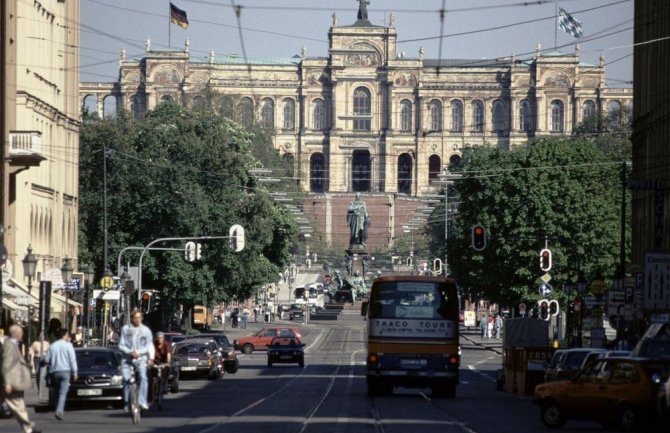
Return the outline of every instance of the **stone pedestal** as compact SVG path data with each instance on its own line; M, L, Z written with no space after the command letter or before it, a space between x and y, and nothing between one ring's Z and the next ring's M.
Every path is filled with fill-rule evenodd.
M346 251L347 257L347 271L350 276L357 276L364 277L366 270L366 265L367 257L369 253L364 245L350 245Z

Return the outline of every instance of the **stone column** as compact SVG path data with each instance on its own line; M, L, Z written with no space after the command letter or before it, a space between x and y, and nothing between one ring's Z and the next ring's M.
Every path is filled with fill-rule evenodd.
M330 114L330 122L329 129L338 129L337 118L337 100L336 93L338 82L336 81L332 81L331 90L331 106L330 113L326 113L327 115ZM324 103L325 106L325 100Z
M387 102L386 123L386 128L389 133L392 133L394 128L393 127L394 118L395 118L393 109L394 105L393 98L393 82L389 82L387 85Z
M519 123L518 122L519 104L517 98L514 96L510 96L510 105L509 122L510 136L517 132L518 127Z
M345 181L344 190L348 192L351 192L352 184L352 174L351 169L352 159L352 155L347 155L345 161L345 170L344 177Z

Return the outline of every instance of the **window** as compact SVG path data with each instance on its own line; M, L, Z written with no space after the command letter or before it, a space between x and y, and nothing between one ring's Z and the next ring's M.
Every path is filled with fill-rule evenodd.
M607 104L607 116L608 122L610 127L615 127L621 124L622 116L621 104L617 101L609 101Z
M295 104L293 99L284 99L283 104L283 129L287 130L291 130L295 129Z
M430 131L442 131L442 106L441 102L437 100L432 100L429 105L430 125Z
M371 128L371 98L370 91L364 87L359 87L354 92L353 96L354 112L354 116L361 116L361 118L354 119L353 129L356 131L369 131Z
M450 129L454 132L462 132L463 128L463 103L459 100L453 100L451 103L451 125Z
M440 156L436 155L431 155L429 159L429 181L433 181L437 180L439 175L441 171L441 160Z
M163 95L161 98L161 103L167 103L174 102L174 98L170 95Z
M318 193L325 192L325 180L326 176L325 161L323 154L319 153L314 153L310 159L310 191Z
M483 105L481 101L474 101L472 104L472 132L483 132L484 117L483 114Z
M503 101L497 100L493 102L492 110L493 120L493 130L497 132L501 132L505 130L505 111Z
M412 128L412 103L408 100L403 100L400 105L401 105L400 116L400 127L401 131L406 132L410 132Z
M97 97L94 95L89 94L84 98L83 105L83 111L89 114L93 114L97 113Z
M521 131L528 132L532 131L532 126L531 109L530 104L527 100L523 100L520 105L519 118L519 128Z
M355 192L366 192L370 191L371 185L371 160L369 151L365 150L354 150L352 157L352 165L351 169L352 189Z
M551 132L563 132L564 128L563 122L564 116L563 103L559 100L552 101L550 106L551 120Z
M587 121L596 115L595 104L593 101L588 100L584 102L583 107L583 121Z
M262 127L269 129L274 129L274 101L269 98L264 98L261 103L261 123Z
M250 98L246 97L240 101L239 108L239 122L245 127L249 127L253 125L254 121L254 107L253 102Z
M398 166L397 170L398 176L398 193L405 194L411 194L412 186L412 157L408 153L404 153L399 156L398 161Z
M325 104L322 99L315 99L312 104L313 118L313 130L322 130L326 129L326 117Z
M107 95L103 100L103 118L111 118L116 117L117 113L117 101L116 96L112 95Z

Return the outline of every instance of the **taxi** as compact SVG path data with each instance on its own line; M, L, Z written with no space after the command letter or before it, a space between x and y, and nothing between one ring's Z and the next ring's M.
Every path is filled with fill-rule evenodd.
M535 389L533 403L540 405L541 421L549 428L557 428L563 426L568 419L599 421L606 428L634 429L643 421L649 421L655 417L655 403L653 397L657 394L662 378L667 376L670 369L670 364L666 361L626 357L616 358L597 358L571 380L555 381L538 385Z

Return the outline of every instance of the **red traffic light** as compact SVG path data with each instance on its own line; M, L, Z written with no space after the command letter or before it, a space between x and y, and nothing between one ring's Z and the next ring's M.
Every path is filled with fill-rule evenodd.
M151 294L148 292L144 292L142 295L142 301L149 301L151 297Z
M471 232L471 244L472 248L476 251L482 251L486 248L487 242L487 237L486 230L484 226L480 224L477 224L472 227Z
M552 265L552 254L550 250L545 248L540 253L540 267L542 271L547 272L551 269Z

